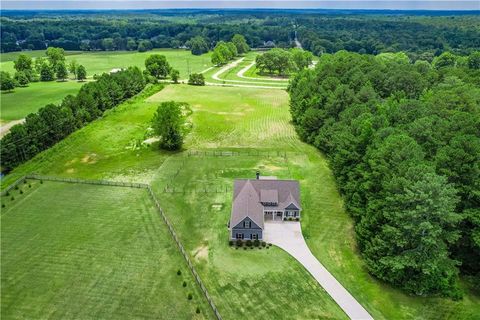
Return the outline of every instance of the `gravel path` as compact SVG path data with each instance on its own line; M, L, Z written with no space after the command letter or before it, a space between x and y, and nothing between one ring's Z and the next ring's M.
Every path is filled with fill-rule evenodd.
M281 248L287 252L302 264L343 310L347 314L350 319L361 320L374 320L371 316L359 303L328 271L316 258L309 249L304 239L299 222L269 222L265 221L264 240Z

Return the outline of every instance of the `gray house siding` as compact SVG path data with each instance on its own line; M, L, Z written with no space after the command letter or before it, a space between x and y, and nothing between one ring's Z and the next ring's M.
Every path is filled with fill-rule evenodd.
M297 210L298 212L299 208L292 203L291 203L284 209L289 210Z
M230 236L231 240L236 240L237 238L237 234L242 235L243 235L243 240L247 240L256 239L258 236L258 240L263 240L263 230L252 220L248 217L244 219L239 223L231 228L231 232Z

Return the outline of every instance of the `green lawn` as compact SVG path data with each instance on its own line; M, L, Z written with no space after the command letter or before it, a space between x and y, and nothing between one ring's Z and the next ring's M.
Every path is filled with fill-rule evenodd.
M189 73L202 71L211 66L210 58L210 54L206 54L199 56L192 55L190 51L171 49L155 50L142 53L138 52L67 52L66 61L76 60L80 64L84 65L90 78L95 74L100 74L109 71L114 68L126 68L129 66L137 66L144 70L144 61L150 55L156 53L165 55L172 67L179 70L182 78L187 78ZM82 84L74 80L70 80L65 82L47 82L31 83L28 87L22 88L16 88L14 92L10 93L2 93L0 97L0 104L1 110L0 119L5 122L24 118L28 114L37 110L49 103L59 103L67 94L76 94ZM20 53L14 53L0 54L0 70L13 73L15 71L13 62ZM44 56L44 51L27 51L23 53L33 57Z
M2 186L12 182L22 175L32 172L68 177L81 177L91 179L105 179L149 182L152 170L156 170L168 155L141 143L146 139L147 129L158 104L145 102L145 98L161 89L162 85L150 86L138 96L106 112L106 116L93 122L87 126L75 132L51 148L41 153L31 160L18 167L11 173L2 179Z
M5 121L15 120L24 118L27 114L38 111L42 107L50 103L60 103L64 97L70 94L76 94L80 88L84 83L73 81L62 82L52 81L54 82L42 83L44 82L31 83L28 87L16 88L14 92L6 93L2 91L0 98L1 111L0 118Z
M237 177L252 177L257 169L267 175L298 179L301 185L302 203L304 208L302 228L311 250L319 259L376 319L474 319L480 312L480 298L467 291L463 300L456 302L447 299L411 297L370 277L356 248L352 220L346 212L325 158L314 148L299 141L291 124L288 106L288 96L285 91L250 88L196 87L181 85L170 85L154 95L160 87L149 88L149 92L121 106L15 170L3 180L5 184L28 172L90 178L142 181L151 183L196 265L224 317L233 316L271 318L338 318L344 315L302 267L283 252L277 249L240 251L227 247L227 223L232 191L222 192ZM172 99L189 102L193 110L193 130L187 138L184 152L170 153L158 151L155 146L140 146L154 111L159 102ZM242 156L228 157L188 157L189 150L232 150L241 152ZM164 188L168 184L183 193L163 193ZM270 151L270 157L253 153ZM206 188L220 192L200 193ZM287 151L287 159L279 155ZM288 272L276 271L283 268Z
M145 69L144 63L146 58L152 54L160 54L165 55L168 61L172 66L180 71L181 77L187 77L189 72L198 72L211 66L210 57L210 53L199 56L192 55L189 50L175 49L158 49L146 52L126 51L112 51L90 52L66 52L66 63L68 64L71 60L75 60L80 64L84 65L87 71L88 76L108 72L114 68L126 68L130 66L136 66ZM16 53L0 54L0 69L3 71L14 72L14 66L13 62L20 53ZM26 51L21 53L34 57L45 56L45 51Z
M159 319L195 319L212 318L212 314L204 297L196 284L167 229L155 208L145 189L48 182L41 183L31 180L32 187L22 183L20 190L12 190L9 197L3 197L1 202L7 206L2 209L1 222L2 265L1 282L1 318L6 319L106 319ZM197 305L201 309L201 314L196 314ZM190 292L193 296L192 300L186 299ZM187 283L186 287L181 286L183 281ZM179 268L183 274L177 275Z

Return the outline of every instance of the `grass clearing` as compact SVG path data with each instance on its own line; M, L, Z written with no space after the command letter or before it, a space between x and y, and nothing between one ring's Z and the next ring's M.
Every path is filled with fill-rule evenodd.
M46 105L52 103L57 104L61 102L64 97L70 94L75 95L84 83L73 81L61 82L53 81L48 83L42 82L30 83L28 87L17 87L14 92L7 93L1 92L0 99L1 112L0 116L2 120L9 121L21 119L30 113L35 112Z
M75 132L49 149L39 154L31 160L19 166L12 172L2 179L2 185L7 185L22 176L32 172L42 174L66 177L81 177L87 179L105 179L126 181L149 182L151 178L151 172L157 169L168 155L141 143L146 139L146 133L158 104L144 101L147 97L162 89L164 85L154 85L146 88L143 93L106 112L103 117L94 121L85 127Z
M124 52L120 51L108 52L66 52L66 63L72 60L76 60L80 64L84 65L90 78L95 74L101 74L109 71L114 68L126 68L130 66L136 66L145 70L144 61L150 54L160 54L165 55L171 66L179 71L182 79L187 78L189 73L198 72L206 69L211 66L210 57L210 53L199 56L192 55L190 51L175 49L165 49L145 52ZM70 79L69 81L63 82L45 82L31 83L28 87L22 88L15 88L15 91L11 93L1 93L0 99L1 107L1 113L0 118L5 121L21 119L30 113L36 111L47 104L52 103L59 103L63 98L69 94L76 94L83 83ZM17 58L20 53L13 53L3 54L0 54L0 70L15 73L13 61ZM26 51L21 53L34 57L45 56L45 51Z
M208 304L197 286L167 229L157 212L145 189L76 184L56 182L41 182L33 180L21 185L19 190L12 190L9 197L2 197L2 204L6 205L1 214L2 266L1 282L2 288L2 300L1 317L7 319L33 319L46 318L99 319L103 318L126 319L138 318L151 319L165 318L176 319L203 319L212 317ZM199 315L195 311L197 306L203 311ZM181 285L184 280L188 283L186 289ZM187 300L188 293L192 293L193 299ZM176 275L180 268L182 276Z
M174 100L188 102L193 110L193 132L187 137L186 148L212 148L229 147L236 148L255 147L262 148L269 147L281 150L285 148L294 149L298 147L296 134L290 123L290 116L286 102L288 96L285 91L231 87L217 88L212 86L194 87L183 85L173 85L148 98L148 102L160 102ZM277 148L280 144L282 148Z
M226 225L230 216L232 179L238 177L254 177L255 168L261 168L262 173L284 177L289 176L284 157L273 156L260 161L257 156L244 155L231 157L195 156L189 157L179 154L168 159L156 175L153 186L170 220L177 227L177 232L193 259L196 267L221 313L223 319L248 318L275 319L348 319L344 313L301 265L284 251L275 247L259 249L236 249L228 245L228 230ZM167 184L171 187L183 192L171 193L162 192ZM173 179L170 174L181 170ZM245 154L251 150L237 150Z
M5 184L28 172L85 178L97 178L150 182L195 263L202 278L224 317L243 317L260 315L264 318L338 318L344 315L301 266L279 249L240 251L228 247L226 225L230 211L231 193L200 193L191 190L231 187L233 179L237 177L252 177L257 169L266 175L298 179L300 183L303 209L302 228L309 247L324 265L376 319L474 319L480 312L480 298L468 291L463 300L456 302L448 299L411 297L371 277L356 249L352 220L345 211L326 159L314 148L299 141L291 124L286 91L254 88L202 87L170 85L158 93L159 86L148 89L146 93L122 105L15 170L1 182ZM141 140L158 103L165 100L188 101L193 109L193 130L187 138L184 152L170 153L158 151L155 146L132 149L129 142ZM208 150L241 151L240 157L188 157L188 150ZM166 183L185 188L185 193L163 193ZM259 151L269 151L273 156L252 155ZM288 161L275 153L287 152ZM89 157L82 161L89 153L95 153L98 157ZM283 272L276 271L282 267L289 271Z

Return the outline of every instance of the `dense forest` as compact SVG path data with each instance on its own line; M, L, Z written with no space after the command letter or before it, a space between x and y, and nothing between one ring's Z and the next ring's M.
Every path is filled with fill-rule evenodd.
M354 219L358 244L370 272L378 278L418 295L438 294L458 298L462 297L457 285L457 278L459 271L471 276L480 285L480 52L476 52L463 59L447 52L436 58L432 64L426 61L411 63L404 53L364 55L342 51L334 54L323 54L315 70L303 70L295 76L289 87L291 112L296 130L302 139L323 151L329 158L347 209Z
M145 51L154 48L195 47L195 52L204 52L208 48L212 49L218 41L229 41L235 33L244 35L249 46L253 48L274 46L284 48L294 47L295 32L304 48L318 55L322 53L331 53L341 50L374 54L389 52L404 51L414 60L420 59L430 61L444 51L450 51L460 54L469 54L473 48L480 48L480 29L478 25L478 17L466 15L439 16L392 14L387 15L375 14L348 14L337 12L326 13L307 11L283 11L274 13L269 11L224 11L220 12L208 11L178 11L174 13L155 11L112 13L99 12L95 13L42 12L28 13L5 12L1 19L1 52L35 49L44 49L48 46L60 47L66 50L134 50Z

